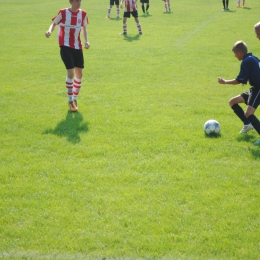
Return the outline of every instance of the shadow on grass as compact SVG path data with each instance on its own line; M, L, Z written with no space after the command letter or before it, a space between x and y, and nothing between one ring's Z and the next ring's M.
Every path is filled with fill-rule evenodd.
M236 12L236 10L232 10L228 9L230 10L223 10L223 12L228 13L232 13Z
M221 134L213 135L214 134L210 135L205 134L205 138L212 138L210 139L215 138L221 138Z
M139 35L139 34L137 35L132 37L127 35L123 35L124 39L125 40L131 42L138 40L139 40L140 37L143 37Z
M58 125L53 129L48 129L43 132L43 134L51 134L56 135L60 137L67 137L67 140L71 143L75 144L80 142L81 140L80 136L79 134L83 132L88 132L88 125L87 123L83 123L83 116L78 112L71 112L69 110L66 116L66 119L58 123Z
M251 8L249 7L245 7L241 9L245 10L251 10Z
M260 158L260 147L258 146L253 147L255 148L249 148L249 150L251 153L253 157L253 158L258 159Z
M251 140L255 138L253 136L248 134L243 134L245 135L240 135L237 139L238 142L251 142L253 141Z
M109 20L118 21L123 19L121 18L116 18L118 17L115 18L111 18L110 16Z
M147 18L153 16L150 14L144 14L144 13L140 16L143 18Z

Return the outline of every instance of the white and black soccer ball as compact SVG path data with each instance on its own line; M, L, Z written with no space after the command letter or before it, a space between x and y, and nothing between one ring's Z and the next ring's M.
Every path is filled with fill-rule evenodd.
M208 120L204 125L204 131L207 136L215 136L219 135L221 128L219 123L215 120L211 119L212 120Z

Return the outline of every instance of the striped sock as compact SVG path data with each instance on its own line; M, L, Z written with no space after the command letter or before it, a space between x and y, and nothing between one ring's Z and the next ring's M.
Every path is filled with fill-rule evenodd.
M82 79L79 79L75 77L73 83L73 100L77 100L78 95L80 91L81 85L81 83Z
M67 77L66 78L66 86L67 90L68 102L72 102L73 100L73 79L71 79Z
M127 24L125 22L123 25L123 32L126 33L127 33Z
M140 33L142 32L141 28L141 24L140 23L136 23L138 30L139 34Z
M109 6L108 10L107 17L110 17L111 9Z

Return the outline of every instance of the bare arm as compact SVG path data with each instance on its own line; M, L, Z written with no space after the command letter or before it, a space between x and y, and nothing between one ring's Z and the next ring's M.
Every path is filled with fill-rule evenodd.
M226 80L222 78L218 78L218 83L221 84L234 84L232 85L240 84L240 82L239 82L235 79L230 80Z
M47 32L46 31L45 35L48 39L50 37L53 30L55 29L56 25L57 24L52 23L49 28Z
M83 36L85 41L85 48L88 49L90 48L90 45L88 41L88 34L86 28L86 26L83 26L82 29Z

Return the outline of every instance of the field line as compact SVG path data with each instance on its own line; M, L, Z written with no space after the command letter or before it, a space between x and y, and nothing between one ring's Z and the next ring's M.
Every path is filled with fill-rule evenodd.
M52 253L47 253L45 254L37 252L1 252L0 250L0 259L22 259L26 258L31 259L38 259L46 260L44 259L57 260L108 260L139 260L150 259L149 257L145 258L141 258L137 257L138 258L130 257L121 257L123 256L117 257L108 257L108 258L100 256L92 256L81 253L70 254L70 253L65 254L57 253L58 254ZM181 260L178 258L167 258L163 257L159 259L162 260Z
M197 28L191 33L183 39L178 42L177 45L177 46L181 44L189 39L203 28L214 20L218 17L224 12L222 11L216 14L216 15L212 17L208 20L202 23L202 25L201 25Z

